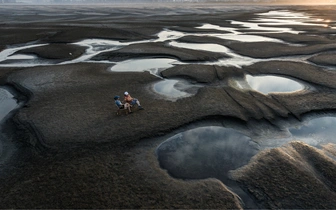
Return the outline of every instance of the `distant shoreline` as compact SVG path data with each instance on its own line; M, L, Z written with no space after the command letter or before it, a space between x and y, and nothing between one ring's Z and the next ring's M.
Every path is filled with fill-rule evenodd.
M206 5L212 5L235 6L247 6L245 5L252 6L335 6L336 2L334 3L319 3L315 4L313 3L309 4L305 3L285 3L277 2L273 3L253 2L245 2L247 3L241 2L237 3L223 2L217 2L213 1L205 2L196 2L192 1L184 2L158 2L160 1L154 2L135 2L129 1L127 2L87 2L88 3L82 2L77 3L67 2L62 2L40 3L30 2L32 3L27 2L5 3L0 2L0 5L8 6L19 5L30 6L28 5L37 6L47 6L45 5L56 6L68 5L85 6L90 5L99 6L103 5L120 6L126 6L124 5L135 7L140 5L144 5L148 6L149 5L153 6L160 5L177 5L175 6L184 5L193 5L197 6Z

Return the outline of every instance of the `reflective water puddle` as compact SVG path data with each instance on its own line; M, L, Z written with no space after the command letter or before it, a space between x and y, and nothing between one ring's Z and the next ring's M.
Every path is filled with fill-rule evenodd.
M81 56L71 61L62 62L61 64L75 63L82 62L88 62L86 61L93 62L98 62L100 61L95 61L89 60L93 57L99 54L104 52L108 52L120 49L126 46L133 44L143 43L152 42L153 40L134 41L130 42L123 42L111 40L99 39L87 39L74 43L73 44L86 47L87 48L85 53ZM104 61L102 62L113 63L109 61L108 61Z
M290 27L279 27L282 26L289 26L293 25L300 26L314 26L336 28L329 26L330 20L318 19L311 17L304 13L288 11L289 10L280 10L278 11L271 11L263 13L258 13L259 18L252 19L248 22L238 21L233 20L229 22L234 25L238 25L244 28L225 27L217 26L219 25L206 24L197 28L204 29L211 29L228 32L232 34L240 36L250 32L241 32L247 30L271 33L289 33L298 34L305 31L299 31L294 29ZM254 41L262 41L259 36L250 36L249 38ZM273 39L267 41L279 42L280 40ZM227 39L231 39L229 35ZM271 27L276 26L278 27Z
M189 178L197 179L211 177L215 177L221 180L226 180L228 171L247 164L251 157L255 155L258 151L258 145L251 140L251 138L246 136L241 133L229 128L213 126L202 127L186 131L178 134L168 139L159 146L156 151L161 166L166 169L175 177L184 178Z
M87 48L85 53L81 56L73 60L64 62L60 64L76 63L83 62L84 62L89 60L96 55L100 53L116 50L128 45L127 43L122 43L118 41L111 40L95 39L87 39L79 42L73 43L73 44L86 47Z
M1 62L9 58L16 52L20 50L31 48L42 46L49 45L47 44L29 44L29 42L26 46L14 47L9 48L4 50L0 52L0 62Z
M171 101L175 101L178 99L193 96L196 92L197 89L201 87L201 86L189 84L187 81L179 80L170 80L166 79L161 81L154 84L153 87L153 91L161 95L167 100Z
M294 126L289 127L288 129L290 136L286 138L281 138L265 139L258 144L264 149L269 148L279 147L288 143L292 141L301 141L309 145L319 148L323 145L330 143L336 144L336 139L334 138L336 135L336 131L335 127L336 123L336 117L332 116L326 116L322 117L319 117L311 119L306 119L302 122Z
M167 170L170 175L176 178L187 179L197 179L216 178L220 180L239 196L240 196L246 205L245 208L255 208L253 201L239 187L236 183L229 178L229 171L234 170L248 163L252 157L262 150L281 146L292 141L302 141L312 146L320 147L329 143L336 144L336 131L335 127L336 123L336 117L318 117L320 118L308 119L294 127L287 128L291 136L287 138L266 138L256 144L253 140L254 137L249 137L233 129L215 126L200 127L180 133L169 138L157 147L156 153L161 167Z
M0 66L5 67L22 67L37 66L42 64L41 60L39 60L37 56L26 55L20 54L16 55L15 53L18 51L25 49L48 45L49 44L29 44L29 42L26 46L12 47L11 47L0 52Z
M284 43L284 41L278 39L265 37L256 35L250 35L249 36L247 32L239 32L244 28L238 28L222 27L217 25L209 24L204 24L201 26L195 28L204 29L211 29L228 32L230 33L216 34L205 34L203 35L215 37L223 39L230 40L245 42L275 42ZM236 24L240 25L244 22L232 21ZM247 25L252 25L252 23L248 23L250 24L244 24Z
M290 19L289 21L293 19L303 20L301 22L310 18L307 14L299 12L295 12L287 10L280 10L274 11L275 10L263 13L259 13L258 15L263 16L270 16L275 18L284 19Z
M2 123L5 119L8 114L18 106L17 102L16 101L13 97L14 97L10 92L5 89L0 87L0 123ZM3 132L3 128L1 124L0 125L0 166L5 166L3 164L13 155L16 149L13 142L6 136L5 132ZM0 167L0 173L3 169L3 167Z
M219 61L202 63L202 64L207 65L231 66L234 66L239 68L243 66L247 66L262 60L263 59L259 59L251 58L246 56L242 56L238 54L235 53L228 48L224 46L216 44L205 44L191 43L187 43L172 41L174 42L169 42L169 45L176 47L191 49L196 50L201 50L215 52L224 53L231 57L227 58L221 59L217 60Z
M313 26L328 27L333 28L335 27L330 27L329 22L330 24L330 20L326 19L317 19L312 17L307 14L298 12L294 12L286 10L280 10L278 11L271 11L264 13L259 13L260 18L257 18L252 21L263 23L261 24L264 25L294 25L309 26Z
M110 70L114 72L139 72L148 71L154 75L158 75L160 71L174 66L174 64L182 64L176 60L172 59L164 58L153 58L151 59L140 59L128 60L121 62L116 63Z
M258 152L258 145L252 141L250 137L248 137L233 129L214 126L209 126L207 127L202 127L186 131L178 134L168 139L157 148L156 153L161 167L167 170L169 174L176 178L189 179L195 179L216 178L220 180L239 196L243 199L246 208L256 208L254 203L245 192L241 190L239 186L228 177L228 172L244 165Z
M297 34L301 32L302 31L296 31L290 28L276 27L264 26L260 26L259 23L248 22L236 21L231 21L232 24L236 24L245 27L245 29L239 29L242 31L247 29L248 30L256 30L260 32L275 33L290 33ZM259 20L263 23L268 23L266 19L263 22L260 18ZM254 19L253 21L255 21Z
M251 89L255 90L264 94L275 93L292 93L298 91L309 88L304 85L300 83L290 79L282 77L276 76L256 76L246 75L246 81L237 80L239 81L234 80L233 84L240 89ZM176 99L186 97L194 95L193 94L189 94L184 91L190 88L198 89L204 86L200 85L190 84L186 82L182 83L181 81L177 80L163 80L153 85L153 90L158 93L166 97L167 100L176 101ZM177 84L180 84L178 88Z
M276 76L254 76L246 75L246 80L249 86L253 89L262 93L266 94L270 93L283 92L293 92L302 90L306 87L305 86L293 80L282 77Z
M257 144L249 137L233 129L215 126L201 127L183 132L169 138L157 147L156 152L161 166L166 169L175 177L182 178L197 179L211 177L215 177L221 180L226 180L226 175L229 170L233 170L248 163L250 158L262 150L268 148L273 148L281 146L292 141L302 141L312 146L319 147L324 144L332 143L336 145L336 138L335 140L336 131L335 127L336 123L336 117L326 116L328 117L320 117L306 120L294 127L287 128L291 136L287 138L281 138L265 139Z
M239 28L234 28L222 27L210 24L204 24L203 26L197 27L195 28L202 29L213 29L221 31L225 31L226 33L185 33L171 30L165 30L159 33L158 36L159 37L158 41L163 41L176 40L185 36L198 36L202 37L202 36L219 38L225 40L231 40L245 42L260 42L264 41L271 42L277 42L284 43L284 41L278 39L266 37L255 35L248 35L247 33L243 32L239 32ZM229 34L228 32L227 34L228 30L231 30Z
M166 30L164 30L157 34L158 39L154 40L157 42L162 42L172 40L176 40L185 36L186 36L187 33L185 33L177 31L165 29ZM191 35L190 33L189 35Z
M169 45L180 48L184 48L197 50L201 50L213 52L224 53L233 53L230 49L224 46L216 44L207 44L189 43L185 43L173 41L168 43L170 44Z
M261 17L247 22L230 20L233 27L223 27L205 23L201 26L195 28L204 29L214 29L220 31L217 33L186 33L165 29L157 34L157 39L129 42L122 42L110 40L94 39L89 39L74 43L73 44L86 47L87 49L83 55L70 61L55 63L51 61L40 59L36 57L22 57L14 55L17 51L24 49L46 45L48 44L27 44L27 46L13 47L0 52L0 66L7 67L20 66L18 67L45 65L51 65L84 62L98 62L90 60L92 57L100 53L116 50L131 44L153 42L173 41L169 44L176 47L182 47L202 50L197 46L192 46L192 44L187 45L186 43L182 44L174 41L182 37L191 35L196 36L210 36L228 40L233 40L243 42L283 42L282 40L266 37L254 35L250 35L246 30L258 30L260 31L281 33L285 32L292 33L298 33L300 32L287 27L267 27L267 24L276 24L291 25L295 24L324 26L324 23L319 23L313 24L308 22L312 22L325 21L323 20L317 20L310 17L303 13L292 12L284 10L257 14ZM239 66L253 62L257 62L259 60L247 59L247 57L238 55L222 46L209 44L209 45L203 44L203 50L205 50L216 52L228 52L233 59L228 61L230 63L218 61L218 65L228 65ZM114 63L109 61L97 61L101 62ZM239 25L240 27L234 27L235 25ZM225 31L225 33L221 33L221 31Z
M12 56L8 59L2 62L2 64L0 64L1 67L18 67L16 66L25 67L31 67L49 65L55 65L58 63L54 61L56 60L48 59L43 59L36 56L30 56L30 58L27 57L29 56L21 56L21 54L19 55L14 55Z
M316 146L316 147L322 144L331 143L332 143L336 144L336 138L335 140L336 132L336 128L335 130L336 122L336 117L319 117L321 118L317 118L304 121L301 126L294 127L289 129L290 133L292 134L293 138L298 139L312 146Z
M0 122L2 121L7 114L17 107L17 103L15 99L12 97L14 97L11 93L6 90L2 88L0 88Z
M8 56L7 59L10 60L28 60L35 59L38 57L31 55L20 54L16 54L14 55Z

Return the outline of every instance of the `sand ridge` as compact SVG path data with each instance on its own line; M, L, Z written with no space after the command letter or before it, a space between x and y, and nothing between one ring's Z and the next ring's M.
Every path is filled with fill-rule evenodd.
M17 99L26 103L5 123L11 128L6 131L8 138L19 148L10 161L5 163L0 175L0 208L182 208L239 209L245 207L233 192L216 179L194 180L175 179L159 166L155 150L166 138L197 123L209 122L223 124L227 119L248 127L250 123L266 122L272 126L276 121L291 118L301 119L305 115L312 112L335 111L335 73L327 68L308 63L268 61L254 64L240 69L231 67L194 65L176 66L162 72L161 76L165 78L184 78L203 85L194 96L181 99L173 102L159 98L151 92L150 85L163 79L146 72L110 72L111 63L78 63L62 65L10 68L0 67L1 85L11 85L25 97ZM71 59L71 55L78 56L83 52L83 48L67 44L87 38L102 38L123 41L137 41L152 38L164 28L177 27L192 32L201 21L224 26L223 20L247 20L255 16L254 12L287 8L266 6L245 8L208 7L193 5L183 8L169 6L160 8L99 7L93 12L90 6L77 7L47 6L36 7L28 6L19 7L7 6L1 9L2 20L0 49L5 49L7 45L20 45L28 42L53 43L49 46L27 50L20 53L37 54L50 59ZM336 205L334 197L334 160L327 155L335 154L334 147L329 145L324 151L300 142L294 142L284 147L260 152L247 166L233 172L233 177L251 197L259 208L332 208ZM284 34L272 35L278 38L307 46L286 46L282 44L258 43L249 44L204 37L200 38L188 37L183 39L190 42L202 42L222 44L239 53L254 57L275 57L289 54L314 54L334 50L332 30L310 27L309 34L319 34L313 38L303 34L296 35ZM231 85L231 78L244 78L246 73L254 75L276 74L294 78L315 87L291 94L276 94L264 95L252 90L243 90ZM113 53L115 57L122 55L122 60L145 56L147 51L139 57L139 50L150 49L149 56L170 56L184 60L209 58L218 58L218 54L196 52L192 50L170 50L164 44L155 45L147 43L130 47ZM116 116L113 98L115 94L121 95L125 90L140 100L145 109L126 116ZM336 20L333 6L316 9L302 6L290 8L297 11L311 12L320 17ZM318 64L330 64L330 58L318 56Z

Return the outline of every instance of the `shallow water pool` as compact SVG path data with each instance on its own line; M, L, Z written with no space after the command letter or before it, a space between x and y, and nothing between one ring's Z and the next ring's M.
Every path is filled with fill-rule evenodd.
M175 177L184 178L193 178L195 179L211 177L215 177L221 180L227 180L227 171L235 169L246 164L258 151L258 145L251 140L251 138L233 129L215 126L209 126L207 127L200 127L180 133L168 139L159 146L156 151L161 166L166 169Z
M3 88L0 88L0 122L4 119L7 114L17 107L17 103L13 96L10 92Z
M262 93L266 94L271 93L282 92L286 92L288 93L297 91L302 90L306 87L305 86L293 80L282 77L276 76L256 76L246 75L246 80L251 87L253 89Z
M181 63L177 61L177 60L165 58L151 58L147 59L138 59L128 60L121 62L117 63L116 65L112 66L110 70L114 72L139 72L148 71L153 74L157 76L159 72L163 70L174 66L174 64L178 64Z
M164 80L163 80L154 84L153 86L153 90L157 93L161 95L166 99L172 101L176 101L177 99L191 96L193 95L184 91L191 87L190 86L187 82L185 82L178 80L170 80L166 79Z

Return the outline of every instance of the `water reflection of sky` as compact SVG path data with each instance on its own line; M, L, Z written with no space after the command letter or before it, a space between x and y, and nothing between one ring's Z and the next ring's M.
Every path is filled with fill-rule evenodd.
M260 13L257 15L262 16L270 16L275 18L284 19L294 19L301 20L297 22L303 22L310 18L307 15L307 14L300 12L295 12L287 10L276 10L278 11L272 10L274 11L263 12L265 13Z
M15 47L13 46L0 52L0 66L7 67L18 67L16 66L22 67L35 66L42 65L45 63L36 56L24 55L21 54L17 55L13 54L21 50L37 47L49 45L47 44L33 44L29 43L27 44L28 45Z
M12 94L5 89L1 87L0 88L0 122L3 122L4 118L14 109L18 106L18 105ZM7 138L6 134L2 131L3 128L0 124L0 166L4 166L2 164L10 158L13 154L15 150L15 148L14 144L11 140ZM3 167L0 167L0 173L1 171Z
M13 95L6 90L2 88L0 88L0 121L2 121L2 120L8 113L14 109L17 105L16 101L13 99Z
M0 62L1 62L9 58L16 52L20 50L31 48L42 46L48 45L46 44L31 44L29 43L25 46L14 47L14 46L7 49L1 51L0 54Z
M176 40L186 35L186 33L182 32L176 31L165 29L164 30L157 34L158 39L154 41L158 42L162 42L172 40Z
M304 89L303 85L293 80L282 77L274 76L252 76L248 75L247 74L246 79L251 88L257 91L261 92L265 94L277 92L291 92L298 91Z
M168 80L166 79L154 84L153 87L154 91L161 95L162 95L168 100L175 101L180 98L191 96L192 95L182 90L188 89L188 86L191 86L178 80ZM179 87L177 87L177 84L179 84Z
M154 58L150 59L138 59L128 60L121 62L115 63L117 64L111 67L111 71L118 72L137 72L148 71L157 76L160 71L174 66L174 64L180 64L177 60L165 58Z
M216 44L207 44L189 43L185 43L173 41L168 43L170 44L169 45L176 47L179 47L191 49L201 50L213 52L224 53L231 53L232 51L228 48L224 46Z
M12 60L22 59L23 60L36 59L36 56L32 55L19 54L15 54L15 55L8 56L7 59Z
M245 32L241 32L242 28L238 28L222 27L217 25L209 24L204 24L201 26L196 28L203 29L211 29L220 31L224 31L227 33L217 34L205 34L208 36L220 38L226 40L231 40L245 42L278 42L283 43L284 41L278 39L260 36L258 35L249 35L249 34ZM231 21L239 25L243 24L244 26L248 26L255 25L257 24L250 23L246 23L235 21ZM259 28L255 28L256 30L262 27L257 27ZM248 28L251 29L253 28Z
M259 13L260 18L253 19L252 21L254 22L258 22L265 26L270 25L278 26L283 25L294 25L309 26L330 27L331 29L335 29L335 27L332 27L328 24L330 24L330 20L326 19L317 19L308 15L309 14L298 12L294 12L287 10L281 10L277 11L271 11L263 13ZM287 32L290 33L292 32Z
M301 141L312 146L319 147L324 144L332 143L336 145L336 138L335 140L336 132L335 128L336 124L336 117L327 116L329 117L319 117L311 119L307 119L300 123L295 125L288 128L288 130L291 136L287 138L281 138L265 139L259 143L262 148L272 148L281 146L292 141Z
M293 12L286 10L279 10L256 14L258 17L249 21L244 21L229 20L231 27L223 27L216 25L205 23L197 29L213 29L219 31L214 33L210 31L190 33L181 32L168 29L164 29L158 34L156 39L127 42L122 42L113 40L93 39L86 39L72 44L86 47L85 53L79 57L72 60L63 62L44 59L35 56L15 54L20 50L49 45L43 44L28 43L24 46L13 46L0 52L0 66L5 67L21 67L45 65L58 65L83 62L104 62L113 64L110 70L115 72L130 71L137 72L148 71L158 76L160 71L171 67L175 64L185 64L174 59L168 58L155 58L133 59L119 62L103 61L94 61L90 59L100 53L108 52L120 49L131 44L145 43L150 42L168 42L171 46L199 50L203 50L226 53L230 58L221 59L217 61L204 63L209 65L230 66L240 67L253 64L262 60L239 55L224 46L216 44L198 44L176 42L176 40L188 35L197 36L210 36L228 40L234 40L244 42L257 42L261 41L284 42L277 39L249 34L248 30L264 32L263 31L282 33L282 32L295 33L300 32L294 30L289 27L281 27L281 25L302 25L323 26L327 20L319 20L309 17L305 13ZM303 88L300 84L293 81L287 80L287 83L278 78L274 80L270 77L262 79L251 79L250 85L257 90L265 93L272 92L285 92L298 90ZM171 95L175 96L187 94L183 90L175 88L174 81L170 82L166 80L157 85L154 89L161 94L166 96ZM301 58L292 56L281 58L283 60L305 61L305 57ZM270 59L264 59L264 61L277 59L274 58Z
M241 133L229 128L213 126L206 127L202 127L186 131L176 135L168 139L159 146L156 151L161 165L164 165L168 171L175 171L174 173L178 176L183 177L193 171L202 171L202 172L206 178L210 174L224 177L216 177L222 180L225 179L229 170L235 169L246 164L258 151L258 145L249 138ZM173 168L187 168L191 171L182 172L184 171L177 171ZM195 178L202 173L198 174L194 174L191 178Z
M124 43L117 41L111 40L95 39L88 39L73 43L73 44L86 47L86 52L81 56L70 61L67 61L60 64L62 64L75 63L87 61L89 60L96 55L100 53L112 51L119 49L130 44L126 43Z
M230 23L234 25L238 25L244 28L225 27L217 26L219 25L206 24L197 28L204 29L211 29L228 32L228 35L232 34L240 36L250 32L242 32L247 30L271 33L289 33L298 34L302 32L294 29L290 27L279 27L282 26L310 26L329 27L330 20L319 19L315 19L311 17L304 13L288 11L289 10L280 10L278 11L272 11L256 14L260 17L250 20L249 22L238 21L232 20ZM252 41L256 41L261 38L258 36L251 36L249 37ZM279 40L274 39L269 41L278 42ZM231 39L229 35L227 39ZM276 26L278 27L271 27Z
M303 84L287 78L276 76L256 76L246 75L246 81L239 80L235 81L236 86L240 89L251 89L255 90L264 94L275 93L289 93L302 90L306 87ZM202 87L200 85L198 86L193 85L179 82L178 80L164 80L153 85L154 91L164 96L169 100L174 101L179 98L190 96L190 95L183 91L189 86L193 86L196 88ZM176 84L185 84L181 87L176 89Z
M312 146L319 147L323 145L331 143L336 144L336 131L335 127L336 123L336 117L319 117L305 120L300 124L288 128L290 136L285 138L272 138L266 137L262 140L258 140L258 145L253 141L253 132L250 132L252 136L249 137L233 129L215 126L200 127L177 134L163 142L156 150L161 167L167 169L173 176L183 178L200 178L215 177L221 180L226 180L227 172L247 164L254 155L265 149L279 147L292 141L301 141Z
M210 65L229 66L234 66L239 68L243 66L247 66L262 60L260 59L251 58L249 57L240 55L235 53L228 48L224 46L216 44L207 44L191 43L187 43L172 41L174 42L169 42L169 45L176 47L191 49L196 50L201 50L215 52L224 53L231 57L228 58L220 59L218 61L203 63L205 65Z
M229 178L228 172L247 164L250 160L259 150L259 146L247 136L233 129L216 126L208 126L206 127L200 127L183 132L173 136L157 147L156 152L161 167L167 170L169 174L176 178L189 179L195 179L216 178L220 180L225 184L243 200L246 208L258 208L245 192L241 190L239 186Z
M270 33L270 32L277 33L290 33L297 34L301 32L302 31L297 31L290 28L282 27L276 27L264 26L260 26L259 23L248 22L236 21L231 21L231 24L235 24L243 26L246 29L255 31L256 30L261 32L265 32ZM267 23L267 21L263 21L266 23ZM240 29L241 31L245 29Z
M217 178L226 184L232 185L229 179L229 172L247 164L251 159L255 155L262 150L272 148L279 147L293 141L301 141L312 146L319 147L323 145L331 143L336 144L336 131L335 127L336 123L336 117L331 117L320 117L312 119L307 119L293 127L288 128L291 137L283 138L269 138L265 136L263 140L259 140L257 145L253 140L253 132L249 131L252 136L249 137L231 128L227 128L215 126L200 127L179 133L169 138L157 147L156 153L161 167L167 170L173 177L189 179L203 179L211 177ZM237 188L234 188L234 192L241 196Z
M335 143L336 145L336 128L335 130L336 122L336 117L322 117L318 118L305 121L300 127L298 127L290 128L289 130L293 137L304 141L309 144L313 146L317 146L319 144L331 143ZM313 141L309 140L313 139Z
M185 36L210 36L228 40L232 40L244 42L258 42L262 41L279 42L283 42L282 40L256 35L249 34L248 30L264 32L270 32L281 33L285 32L290 33L297 33L301 32L288 27L281 27L281 25L303 25L320 26L324 27L328 20L318 20L310 17L303 13L293 12L286 10L281 10L256 14L260 17L245 22L241 21L229 20L233 27L223 27L216 25L205 23L201 26L196 28L203 29L213 29L218 31L218 33L212 33L208 32L204 33L199 32L191 33L180 32L169 29L164 29L158 34L156 39L127 42L123 42L111 40L93 39L87 39L73 44L83 46L87 48L86 52L81 56L69 61L54 63L50 60L44 60L37 57L23 58L21 59L13 54L20 50L46 45L48 44L35 44L29 43L25 46L11 47L0 52L0 66L7 67L20 66L18 67L45 65L51 65L84 62L101 62L114 63L109 61L95 61L91 60L92 57L100 53L112 51L119 49L132 44L151 42L158 42L173 41L169 44L176 47L182 47L201 50L199 45L195 45L175 42L176 40ZM226 62L218 61L216 65L227 65L238 66L247 65L260 60L258 59L248 58L237 54L220 45L204 44L203 46L206 50L216 52L227 52L233 58ZM278 27L273 27L272 25L276 25ZM234 27L238 25L240 27Z

